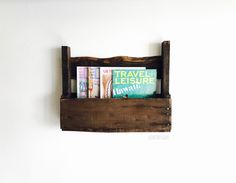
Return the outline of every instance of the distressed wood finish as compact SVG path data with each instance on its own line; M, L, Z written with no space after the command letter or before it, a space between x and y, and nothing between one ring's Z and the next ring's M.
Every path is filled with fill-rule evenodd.
M162 58L161 56L143 57L136 57L120 56L116 56L118 57L105 58L85 57L72 57L71 60L71 76L74 80L76 77L76 67L79 66L90 66L109 67L145 67L149 69L150 68L156 68L158 69L157 78L161 78L162 76Z
M169 64L170 46L170 42L168 41L166 41L162 43L162 56L163 60L162 69L162 92L161 92L163 97L166 98L170 98L169 89Z
M62 80L63 92L63 96L68 97L72 96L71 95L71 70L70 53L70 48L66 46L62 46Z
M62 130L95 131L112 132L151 131L171 131L171 99L155 98L157 99L61 99L61 119L63 122L61 126Z
M62 130L77 131L124 132L169 132L171 129L171 100L169 92L169 74L170 42L165 40L162 44L162 51L160 56L144 57L132 57L122 56L107 58L83 57L71 57L70 52L70 48L66 46L62 46L62 72L63 76L62 80L63 86L63 92L60 105L60 121ZM162 84L161 89L161 94L156 95L156 98L144 99L77 99L75 94L71 94L71 79L76 79L76 66L94 66L107 67L111 66L122 67L143 67L157 69L157 79L160 79Z

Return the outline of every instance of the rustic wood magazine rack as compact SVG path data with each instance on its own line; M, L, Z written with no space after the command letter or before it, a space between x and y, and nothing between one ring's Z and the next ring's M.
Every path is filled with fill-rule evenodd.
M171 130L171 100L169 92L169 65L170 45L170 41L164 41L161 46L162 50L160 56L142 57L131 57L123 56L107 58L81 57L71 57L70 51L70 47L62 46L62 72L63 78L62 82L63 88L63 93L60 102L60 124L62 130L70 131L119 132L143 132L147 131L154 132L167 132ZM73 94L71 90L71 79L76 79L76 66L90 66L115 67L113 66L122 67L145 67L148 69L157 69L157 77L161 82L161 93L157 94L155 98L137 99L126 98L124 99L117 99L111 98L107 99L93 98L88 98L84 99L76 98L76 94Z

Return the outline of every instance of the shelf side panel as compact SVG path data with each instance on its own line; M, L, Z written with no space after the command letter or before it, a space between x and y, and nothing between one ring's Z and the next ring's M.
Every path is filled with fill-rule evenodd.
M170 41L164 41L162 44L162 53L163 63L162 68L163 66L162 71L162 82L161 93L164 98L170 98L169 89L169 72L170 56Z
M71 72L70 55L70 47L64 46L62 46L62 89L63 87L62 95L65 97L70 97L71 95Z

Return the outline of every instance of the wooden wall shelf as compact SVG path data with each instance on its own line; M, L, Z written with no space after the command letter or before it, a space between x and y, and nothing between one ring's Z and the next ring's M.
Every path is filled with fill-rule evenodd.
M171 129L171 98L169 92L169 66L170 44L169 40L162 42L162 52L160 56L144 57L126 57L126 56L107 58L81 57L71 57L70 52L70 48L66 46L62 46L62 64L63 86L63 93L60 102L60 122L62 130L73 131L116 132L169 132ZM94 98L80 99L76 98L76 94L71 93L71 79L76 79L76 66L97 66L108 67L112 66L123 67L121 66L128 67L129 66L136 67L140 66L148 69L153 68L157 69L157 79L161 79L161 94L156 95L156 98L140 99L102 99Z

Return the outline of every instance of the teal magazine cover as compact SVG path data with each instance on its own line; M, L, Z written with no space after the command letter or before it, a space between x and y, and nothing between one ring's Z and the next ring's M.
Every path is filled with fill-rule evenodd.
M150 98L154 97L156 93L157 71L156 69L144 69L140 70L114 70L112 71L113 89L113 98Z

